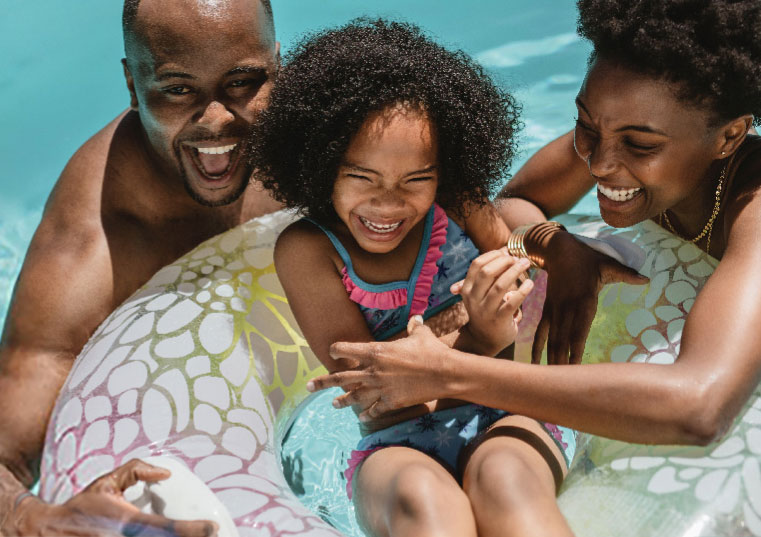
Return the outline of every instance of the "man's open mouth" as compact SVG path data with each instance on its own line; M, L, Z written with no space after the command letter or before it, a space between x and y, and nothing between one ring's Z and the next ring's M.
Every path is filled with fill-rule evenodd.
M230 144L224 145L200 147L186 146L185 147L197 169L207 180L214 181L219 181L225 179L236 166L241 157L240 144Z

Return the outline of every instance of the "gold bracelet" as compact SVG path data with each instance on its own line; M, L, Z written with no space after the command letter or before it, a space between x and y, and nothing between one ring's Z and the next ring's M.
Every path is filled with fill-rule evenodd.
M528 258L534 268L544 268L545 262L544 256L540 254L530 254L526 249L524 240L526 235L533 231L537 230L543 235L554 230L565 230L564 226L555 220L537 223L519 226L514 230L508 239L507 244L508 253L515 257Z

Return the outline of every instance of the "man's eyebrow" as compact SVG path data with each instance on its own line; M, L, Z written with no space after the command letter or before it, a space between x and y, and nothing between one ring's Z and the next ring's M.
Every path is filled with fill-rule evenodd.
M168 72L163 72L156 77L157 81L161 81L173 78L190 79L194 79L195 77L188 73L176 71L166 71Z
M651 134L656 134L664 136L669 136L668 134L660 130L651 127L646 125L624 125L624 126L617 128L615 132L621 132L625 131L630 130ZM576 97L575 104L581 109L589 116L591 115L586 107L579 97Z
M241 74L255 74L259 75L267 73L265 67L253 66L241 66L232 69L227 72L225 76L229 76Z

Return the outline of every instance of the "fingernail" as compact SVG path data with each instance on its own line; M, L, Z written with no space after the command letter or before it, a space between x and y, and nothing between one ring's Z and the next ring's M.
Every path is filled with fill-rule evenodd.
M363 414L360 414L359 416L359 420L362 422L366 422L370 420L371 419L367 416Z
M424 320L422 316L423 315L414 315L412 318L414 321L415 322L419 324L424 324Z
M306 387L307 391L312 392L316 391L315 390L315 386L313 382L312 381L308 381L306 385Z
M332 406L337 409L343 408L340 402L336 399L335 398L332 402Z

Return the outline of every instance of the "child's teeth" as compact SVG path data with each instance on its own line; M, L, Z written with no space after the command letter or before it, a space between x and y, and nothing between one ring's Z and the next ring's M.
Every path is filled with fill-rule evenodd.
M641 188L617 189L607 187L598 183L597 187L599 192L600 192L606 197L615 201L627 201L631 199L642 190Z
M368 220L363 217L360 217L361 222L367 227L371 230L377 233L388 233L396 229L401 225L402 221L397 222L392 224L380 224L374 223Z
M231 151L235 148L237 144L228 145L217 147L205 147L201 148L201 147L197 148L199 153L208 154L222 154Z

